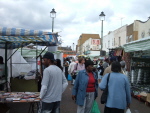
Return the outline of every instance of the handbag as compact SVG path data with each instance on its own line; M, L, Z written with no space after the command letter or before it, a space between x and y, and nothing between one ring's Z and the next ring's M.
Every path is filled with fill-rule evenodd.
M108 84L110 76L110 72L107 78L107 82L106 87L101 96L101 104L105 104L107 102L108 90Z
M76 79L77 73L75 72L73 72L73 74L72 78L75 79ZM78 64L77 62L76 66L76 70L77 70Z
M69 73L68 75L68 81L71 81L72 79L71 75Z
M89 113L100 113L100 111L97 103L94 99L94 101L91 112Z

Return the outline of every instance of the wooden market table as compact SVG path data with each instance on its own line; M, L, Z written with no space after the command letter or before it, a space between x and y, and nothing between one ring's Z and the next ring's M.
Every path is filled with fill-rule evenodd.
M19 103L19 104L23 103L27 103L31 104L29 106L28 113L34 113L35 104L36 106L37 104L37 109L39 109L39 103L40 101L39 96L39 92L0 92L0 105L3 106L7 107L7 104L12 103Z

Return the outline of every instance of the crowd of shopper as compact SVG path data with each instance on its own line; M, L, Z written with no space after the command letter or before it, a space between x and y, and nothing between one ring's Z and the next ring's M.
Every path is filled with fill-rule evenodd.
M129 83L127 77L124 73L122 75L122 71L125 67L122 66L126 63L122 62L117 62L114 58L110 58L103 61L100 60L100 61L95 64L92 60L86 58L80 57L82 58L78 58L78 61L75 61L75 59L64 59L63 66L62 68L60 59L55 60L53 54L49 52L48 52L43 56L44 64L46 67L43 74L42 83L42 87L40 92L40 96L42 104L42 108L41 113L60 113L60 103L62 95L68 84L68 74L71 75L74 80L70 82L73 86L72 87L72 99L76 102L77 106L77 113L91 113L92 107L95 99L96 99L99 94L98 95L98 90L105 90L107 82L108 76L109 75L110 75L108 83L108 94L107 101L105 105L104 113L123 113L126 108L130 107L131 99L130 88ZM64 66L64 71L63 69Z

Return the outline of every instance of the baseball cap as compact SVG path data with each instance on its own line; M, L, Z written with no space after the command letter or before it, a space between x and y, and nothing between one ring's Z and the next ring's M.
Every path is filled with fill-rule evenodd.
M54 54L50 52L46 52L43 57L44 58L45 58L52 60L56 60L54 58Z

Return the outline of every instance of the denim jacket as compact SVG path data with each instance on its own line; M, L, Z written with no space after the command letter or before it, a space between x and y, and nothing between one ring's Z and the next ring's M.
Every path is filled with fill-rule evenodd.
M81 72L80 70L76 78L74 86L72 91L72 95L75 95L76 97L76 103L77 105L81 105L81 107L84 103L84 102L86 95L86 91L88 83L89 77L86 71L87 70L82 70ZM98 77L97 77L96 73L92 72L94 76L95 80L95 90L96 88L95 93L95 99L97 97L98 93L98 80L97 82Z

